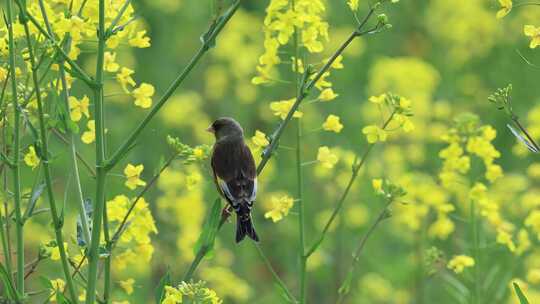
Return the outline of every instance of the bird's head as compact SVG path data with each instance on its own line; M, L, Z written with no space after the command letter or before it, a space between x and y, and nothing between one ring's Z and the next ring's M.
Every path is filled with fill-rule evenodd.
M215 135L216 141L226 137L243 137L243 129L237 121L232 118L227 117L223 117L216 120L205 130L212 133Z

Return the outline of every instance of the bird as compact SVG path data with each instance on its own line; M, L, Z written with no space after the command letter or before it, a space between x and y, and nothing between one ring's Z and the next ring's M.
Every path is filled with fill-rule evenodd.
M247 236L256 242L260 242L252 222L251 211L256 198L257 190L257 172L254 159L251 151L244 141L244 133L240 124L232 118L228 117L222 117L215 120L206 130L214 134L215 138L215 143L212 150L211 163L214 179L217 189L221 196L228 202L229 206L236 214L237 220L236 235L235 239L237 244Z

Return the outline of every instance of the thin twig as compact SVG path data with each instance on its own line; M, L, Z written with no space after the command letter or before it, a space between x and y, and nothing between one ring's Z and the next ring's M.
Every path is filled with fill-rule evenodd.
M393 199L389 199L383 209L382 209L374 223L372 224L365 235L361 239L358 247L355 252L346 280L350 280L356 269L357 263L359 262L362 251L369 238L373 233L377 227L382 221L388 217L388 210L389 206L393 203ZM345 286L345 284L350 284L350 282L345 281L341 286L346 288L341 289L340 287L340 291L337 303L339 304L342 303L345 297L348 293L348 286Z
M318 239L315 241L306 254L307 257L311 256L316 250L323 241L333 222L339 213L342 208L347 197L361 169L365 163L375 144L369 144L364 153L361 157L359 161L355 159L351 176L347 185L344 191L335 207L331 216L325 225ZM384 130L389 124L392 120L394 116L395 112L393 112L389 117L383 124L382 129Z

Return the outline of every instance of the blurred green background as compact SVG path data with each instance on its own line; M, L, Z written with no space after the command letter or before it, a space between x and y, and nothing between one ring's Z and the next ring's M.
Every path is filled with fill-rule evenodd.
M440 138L460 113L473 112L499 132L493 144L503 154L497 162L505 170L505 177L493 185L491 192L502 212L520 229L527 214L538 205L539 174L530 168L537 158L518 146L506 127L508 118L487 101L487 97L497 88L513 83L513 107L535 138L540 139L538 68L526 64L518 52L533 63L540 62L540 54L528 47L529 41L523 34L523 25L540 21L540 8L531 6L517 9L504 19L495 19L498 2L490 0L409 0L384 8L393 27L388 31L356 40L344 54L344 69L333 71L330 79L339 98L327 103L313 103L302 107L305 134L302 145L304 162L315 160L319 146L329 146L341 158L335 168L328 171L317 164L304 167L304 195L307 245L318 236L348 181L354 153L362 153L368 145L361 131L364 126L379 120L368 101L368 97L389 91L411 99L416 129L413 133L391 135L389 142L377 145L348 197L335 225L319 250L308 260L307 303L332 303L336 301L339 287L350 266L352 252L382 207L382 200L372 191L371 178L386 178L403 185L416 196L393 210L394 216L380 225L363 251L347 303L459 303L460 285L470 292L472 273L450 274L445 262L454 255L471 253L470 236L465 209L459 207L452 217L456 230L446 239L432 237L426 232L436 216L433 210L423 215L410 215L416 199L429 202L430 194L421 186L437 182L442 163L437 153L446 145ZM269 135L280 121L269 108L270 102L294 97L292 73L282 72L282 79L292 82L258 86L251 83L259 57L264 50L263 18L269 1L246 1L217 40L217 44L189 76L146 130L126 161L112 173L107 186L107 200L121 194L134 197L137 192L126 192L121 171L127 163L144 164L143 180L149 179L170 150L166 143L166 135L176 136L188 145L213 144L213 137L203 130L217 117L232 116L243 125L248 140L259 130ZM205 216L216 195L208 163L185 166L176 161L145 197L156 223L158 233L152 235L153 255L150 263L135 260L126 268L112 268L116 287L121 279L135 278L133 294L128 295L120 288L115 288L114 299L140 303L152 302L154 289L166 269L170 269L173 279L179 282L193 258L193 248ZM122 53L117 62L135 69L137 82L148 82L155 86L157 99L200 46L200 37L212 18L209 1L169 0L133 0L136 14L144 20L153 46ZM295 205L284 219L275 223L263 215L272 208L272 197L283 193L296 198L295 153L280 148L259 179L260 189L253 217L262 246L273 266L293 293L298 294L298 217ZM226 303L280 303L284 301L253 245L248 240L234 245L234 225L231 221L220 232L213 258L205 259L194 277L206 281ZM518 278L527 283L531 302L540 295L540 279L530 279L530 270L540 268L537 236L531 235L532 247L525 255L517 256L495 242L495 231L483 223L481 273L484 303L504 303L516 301L508 285L511 279ZM143 116L144 111L131 111L130 97L114 96L106 104L108 152L112 153ZM345 0L326 1L330 39L322 55L309 57L313 63L330 56L353 29L355 22ZM69 167L67 148L55 141L52 147L58 158L54 165L55 184L62 195L68 179L64 172ZM35 255L40 243L49 240L52 234L36 233L48 225L45 216L28 225L28 259ZM317 130L329 113L339 116L345 128L338 134ZM280 143L284 147L295 145L294 124L290 124ZM85 196L92 197L94 181L83 173ZM428 263L432 246L438 248L443 256L434 263ZM80 144L82 155L93 161L93 147ZM39 269L54 278L54 264L48 262ZM92 71L92 54L82 54L85 66ZM88 94L80 84L75 86L74 95ZM367 1L360 1L360 16L367 11ZM115 94L119 87L106 87L106 94ZM32 186L28 170L24 188ZM74 215L65 225L74 229ZM453 197L447 197L448 202L459 204Z

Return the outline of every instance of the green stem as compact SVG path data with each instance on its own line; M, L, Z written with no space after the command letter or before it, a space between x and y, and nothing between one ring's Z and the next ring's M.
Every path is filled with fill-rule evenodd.
M132 0L125 0L124 4L123 4L118 13L116 17L115 17L106 31L106 33L110 33L113 31L125 12L129 5L131 1Z
M8 201L6 197L2 197L3 204L2 208L4 208L4 216L0 218L1 229L2 235L2 245L5 263L7 272L11 274L13 270L12 269L11 253L9 235L9 220L8 216L9 212L8 207ZM8 69L8 74L4 82L0 98L0 104L2 116L2 120L5 121L7 116L6 112L7 106L7 102L4 102L5 94L10 76L10 69ZM3 195L7 195L8 180L7 179L7 164L3 164L2 170L3 186ZM8 156L7 128L2 128L2 139L3 151L4 155Z
M76 158L82 163L84 168L88 171L92 178L96 178L96 173L94 169L86 159L77 151L76 152ZM70 141L63 136L57 129L53 128L52 131L53 135L54 135L62 142L67 145L70 145Z
M532 145L539 151L540 151L540 148L536 142L528 132L525 127L521 124L518 117L512 113L511 118L512 120L517 126L525 135Z
M480 299L480 276L479 269L480 265L479 248L479 239L478 222L476 208L476 204L475 200L471 200L470 205L470 217L473 242L473 258L475 263L474 266L473 277L474 275L473 286L474 290L472 294L473 295L472 299L472 303L475 304L479 303Z
M374 223L371 225L367 232L362 238L353 256L353 259L348 273L346 281L342 283L343 290L341 287L337 303L338 304L342 303L349 291L349 286L351 282L347 280L351 280L357 265L360 259L360 256L365 245L370 237L381 222L388 217L388 210L389 206L393 203L393 199L389 199L383 209L382 209Z
M540 2L520 2L522 3L517 3L512 6L515 8L526 6L540 6Z
M203 246L200 249L197 253L189 268L184 277L183 281L187 282L191 280L195 271L202 260L207 253L208 252L207 248Z
M299 268L299 278L300 290L299 303L304 304L306 301L305 297L306 291L306 271L307 257L305 257L305 222L304 213L303 190L302 158L302 127L301 120L297 118L296 147L296 163L297 185L298 226L299 232L298 255L300 263ZM298 99L302 93L301 90L303 83L302 77L299 73L299 58L300 54L298 30L295 26L293 36L294 60L295 74L296 78L295 85L296 99ZM291 9L295 12L295 1L291 0Z
M142 132L154 117L173 94L175 91L183 82L204 55L210 49L216 38L224 27L236 12L240 5L241 0L237 0L233 5L223 16L223 18L213 27L210 28L211 32L207 38L205 39L203 44L184 69L172 83L156 104L125 141L116 151L107 163L106 168L107 171L112 169L125 155L131 148Z
M359 161L355 160L353 164L353 168L351 176L347 185L338 202L335 207L331 216L326 224L323 229L318 239L315 241L306 254L306 258L312 255L324 240L329 229L342 208L347 197L361 169L365 163L367 159L375 144L369 144L363 155L361 157ZM382 128L383 130L386 129L389 124L392 120L394 116L395 112L392 112L388 119L383 123Z
M145 194L153 185L157 181L161 175L171 164L178 154L174 153L176 154L171 155L167 161L163 165L158 172L152 178L141 191L133 201L130 206L112 237L111 240L111 249L117 243L125 229L124 229L127 224L127 222L136 205Z
M42 99L41 91L34 53L31 43L31 36L26 16L26 8L21 5L21 21L23 22L32 71L32 77L36 93L36 98L38 110L38 117L40 133L40 151L39 155L43 165L44 176L51 215L54 227L57 245L59 249L60 256L62 267L66 281L67 289L70 297L73 303L77 303L77 294L72 280L70 274L66 250L64 246L64 241L62 233L63 218L60 218L56 205L52 180L49 163L48 138Z
M13 13L12 0L7 0L7 21L9 44L9 59L13 107L14 115L14 127L12 171L13 177L13 188L14 208L16 220L15 226L16 230L17 262L17 275L16 282L17 289L20 295L24 295L24 249L23 226L21 207L21 192L20 169L20 108L17 100L18 96L15 69L15 46L13 32Z
M294 296L288 289L284 282L281 279L264 253L259 243L254 243L255 246L261 258L272 275L274 279L274 280L281 288L286 294L291 302L296 303L298 303L297 302Z
M104 274L104 282L103 303L109 303L110 299L111 287L111 275L112 249L112 245L110 240L108 220L107 211L107 206L105 205L103 216L104 242L105 241L108 254L105 259Z
M77 160L77 149L75 144L76 140L75 134L68 128L65 129L70 138L67 142L70 149L70 157L71 165L75 181L79 215L81 219L82 231L83 238L87 245L90 243L90 230L88 224L88 218L84 204L84 197L81 184L79 170ZM69 113L69 94L70 96L64 65L64 60L59 60L59 75L63 90L61 95L66 113ZM48 33L52 36L53 34L52 28L49 22L48 16L44 5L43 0L39 0L40 10ZM69 54L70 42L70 38L68 37L65 42L65 52Z
M103 216L105 209L105 193L106 171L104 166L106 161L105 151L104 124L103 101L103 85L105 41L105 0L99 0L98 42L95 83L93 90L94 96L94 106L96 141L96 194L94 206L94 214L90 247L88 255L89 262L88 279L86 294L86 304L94 304L96 293L96 288L98 273L99 256L98 252L100 241Z
M297 124L297 147L296 151L297 165L296 164L297 171L298 203L297 201L299 218L298 222L299 226L299 238L298 251L300 262L300 270L299 274L300 284L300 303L302 304L306 302L305 294L306 292L306 267L308 256L305 255L305 214L304 210L303 189L302 160L301 155L302 151L301 146L301 121L302 120L298 119Z

